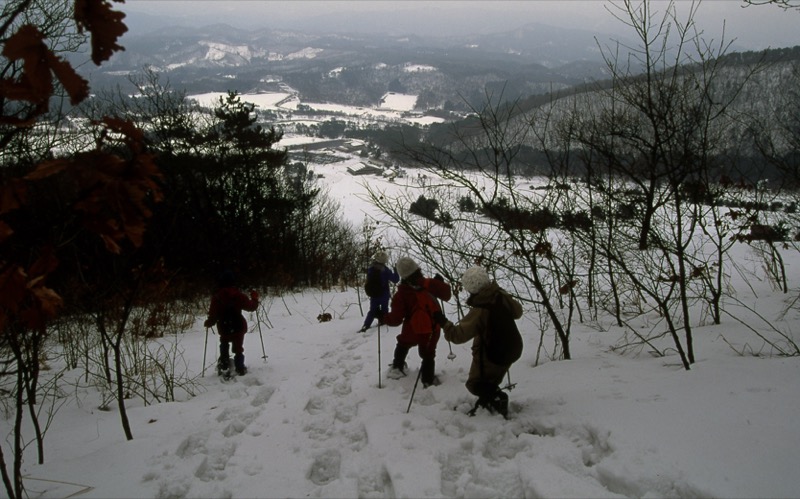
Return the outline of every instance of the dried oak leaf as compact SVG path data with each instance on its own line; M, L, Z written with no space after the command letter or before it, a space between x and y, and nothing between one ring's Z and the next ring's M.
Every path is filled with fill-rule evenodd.
M43 161L37 165L35 169L24 177L27 180L40 180L65 170L71 165L70 161L66 159L61 158L59 159Z
M88 82L77 74L70 64L57 56L48 48L40 31L32 25L24 25L6 41L2 51L3 56L10 61L22 61L22 73L18 79L3 79L0 83L0 93L8 99L28 101L41 107L37 111L45 112L48 107L48 102L53 92L53 76L59 81L69 96L72 104L76 104L87 98L89 91Z
M35 103L48 100L53 91L50 69L47 64L47 58L46 53L50 51L44 43L44 37L35 26L28 25L23 26L6 41L1 54L10 61L23 61L22 72L18 80L4 79L2 83L2 91L5 97L14 100L23 100Z
M58 260L55 255L54 249L50 246L48 246L41 250L40 255L30 268L28 272L30 276L37 276L33 279L31 279L31 283L38 282L39 279L42 279L55 270L58 266Z
M115 42L127 31L127 26L121 21L126 17L124 13L112 9L112 4L105 0L75 0L74 17L80 32L86 30L91 33L92 61L98 66L104 61L109 59L114 52L125 50Z
M63 304L63 300L53 289L43 286L37 286L30 291L38 303L38 307L32 315L37 318L29 326L43 326L46 321L55 317L59 309Z
M0 287L3 291L0 295L0 313L4 313L14 315L19 309L19 305L23 300L25 296L27 287L27 281L24 269L16 264L5 268L0 274Z

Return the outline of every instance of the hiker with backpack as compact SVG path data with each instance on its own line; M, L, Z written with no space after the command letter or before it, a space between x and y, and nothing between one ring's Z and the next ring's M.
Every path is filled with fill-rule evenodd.
M480 407L499 413L505 418L508 413L508 395L499 388L510 366L522 355L522 340L514 322L522 316L522 305L491 279L483 267L475 266L467 270L461 278L461 285L470 295L466 302L470 307L469 312L456 324L447 320L443 313L436 314L436 321L443 328L446 339L458 345L472 340L472 361L466 383L467 390L478 398L471 415Z
M219 276L217 289L212 297L208 315L203 325L207 328L217 325L220 343L220 355L217 366L218 375L230 375L230 351L231 345L234 355L234 365L237 375L244 375L247 371L244 361L244 337L247 330L247 323L242 313L243 310L250 311L255 311L258 305L258 294L255 290L251 290L248 296L237 287L234 272L225 269Z
M373 257L373 261L367 271L365 287L365 291L370 300L370 307L365 319L362 328L358 331L364 334L371 325L373 321L378 315L387 313L390 296L390 291L389 282L397 284L400 278L396 270L390 269L386 266L389 259L388 254L384 251L377 251Z
M431 279L424 277L418 265L410 257L401 257L396 264L396 270L401 280L391 301L391 308L389 312L378 316L380 324L386 324L393 327L403 325L397 340L393 360L387 376L391 379L398 379L406 376L406 357L411 348L416 346L421 360L421 364L419 376L424 387L439 384L435 374L435 362L436 348L441 332L439 325L433 320L434 314L441 311L438 299L448 301L451 296L451 287L438 275Z

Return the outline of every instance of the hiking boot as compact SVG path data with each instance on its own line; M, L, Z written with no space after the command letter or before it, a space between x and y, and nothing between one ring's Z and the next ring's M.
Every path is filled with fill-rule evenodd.
M475 416L479 408L483 408L487 410L492 413L493 413L489 400L485 397L479 397L473 407L468 413L469 416Z
M406 376L407 364L403 368L392 365L386 374L387 378L392 379L400 379Z
M434 384L438 385L440 383L436 380L435 371L435 360L430 358L423 358L421 362L420 371L420 378L425 388Z
M361 333L365 333L367 330L368 329L367 326L364 326L357 332Z
M490 404L492 409L502 415L506 420L508 416L509 399L508 395L502 391L498 391L493 399Z
M236 374L243 375L247 372L244 362L244 355L238 352L234 357L234 362Z
M468 413L470 416L474 416L479 408L485 409L492 414L498 413L503 416L504 419L508 419L508 411L509 401L508 396L505 392L497 390L494 394L480 396L473 407Z
M221 375L229 370L230 365L230 361L229 358L220 358L218 361L217 368L217 372L220 376Z
M438 377L439 376L432 376L434 377L430 380L422 380L423 388L427 388L431 386L438 386L442 383Z

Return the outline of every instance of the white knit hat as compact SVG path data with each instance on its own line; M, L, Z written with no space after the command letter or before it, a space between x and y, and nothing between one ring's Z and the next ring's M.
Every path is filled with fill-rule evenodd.
M477 293L486 286L492 282L488 274L484 268L480 266L473 266L464 273L461 279L461 283L464 289L471 294Z
M411 258L407 257L402 257L398 259L395 267L397 272L401 279L405 279L411 275L419 269L419 267Z
M385 265L388 262L389 258L388 254L384 251L380 250L374 254L373 259L375 261Z

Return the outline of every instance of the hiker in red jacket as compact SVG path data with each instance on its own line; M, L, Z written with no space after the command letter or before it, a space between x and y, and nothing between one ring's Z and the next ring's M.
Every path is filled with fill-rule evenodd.
M440 384L435 374L435 360L436 348L441 332L440 326L433 321L433 314L442 310L437 299L448 301L451 296L451 287L438 275L432 279L424 277L419 267L411 258L403 257L396 262L396 270L401 279L396 292L392 298L390 311L379 317L380 323L395 326L402 325L401 333L397 336L397 343L392 364L386 377L393 379L398 379L406 375L406 358L410 349L416 345L421 359L420 378L424 387Z
M218 375L229 371L230 363L229 344L233 347L235 372L240 375L246 374L247 369L244 363L244 350L243 345L245 333L247 332L247 323L242 313L243 310L250 311L255 311L258 305L258 293L251 289L249 297L236 287L234 272L227 270L220 275L217 290L212 297L208 317L204 323L206 329L217 324L220 341L220 355L217 367Z

